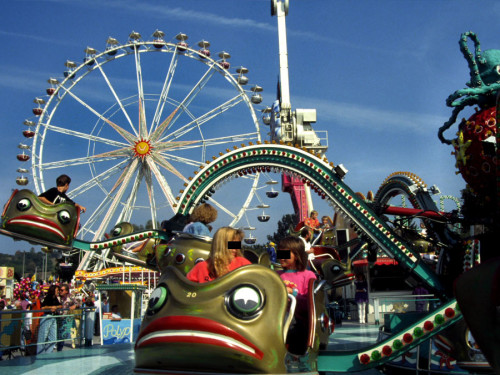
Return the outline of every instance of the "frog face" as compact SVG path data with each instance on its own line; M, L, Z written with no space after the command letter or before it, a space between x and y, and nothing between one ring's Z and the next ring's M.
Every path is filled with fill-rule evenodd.
M354 281L355 275L347 265L336 259L329 259L321 262L321 268L320 272L329 285L335 288L338 288L349 285Z
M2 227L9 231L25 235L49 242L68 245L72 242L78 229L79 219L79 214L73 204L65 203L54 205L49 205L41 202L35 194L29 190L25 190L15 191L6 205L2 217Z
M127 222L121 222L113 227L109 234L106 235L107 238L113 238L123 236L125 236L134 232L134 230L133 225ZM121 254L123 248L122 244L111 247L111 249L114 253Z
M172 266L178 269L181 273L185 275L199 262L207 259L209 255L211 246L211 238L203 236L199 236L181 232L176 234L176 236L167 244L157 245L155 251L159 269L163 272L168 266Z
M335 248L327 246L315 246L313 249L315 255L314 259L309 261L311 266L316 272L320 274L327 283L329 285L336 288L348 285L353 282L355 277L351 269L350 265L345 263L340 260L340 256Z
M143 369L164 369L182 371L234 372L265 373L286 373L284 360L286 352L283 330L287 303L287 294L283 283L276 273L262 266L250 265L238 269L222 277L207 283L195 283L186 279L178 269L169 266L165 269L156 290L152 293L135 347L136 367Z

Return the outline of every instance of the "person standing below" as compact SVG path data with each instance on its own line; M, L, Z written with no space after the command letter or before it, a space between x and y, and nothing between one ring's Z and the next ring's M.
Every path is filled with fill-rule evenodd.
M119 312L118 305L117 306L116 304L111 307L111 320L118 321L122 319L121 313Z
M47 294L44 298L40 308L46 311L40 321L38 336L38 341L37 354L45 352L49 353L52 352L56 344L57 336L57 326L56 317L54 317L56 310L62 308L57 295L57 288L55 285L51 285L48 290Z
M84 344L87 348L93 345L92 340L93 340L94 332L95 306L94 299L92 295L87 295L85 299L82 307L86 308L85 311L85 317L84 340Z
M419 283L414 289L412 294L417 296L415 300L415 307L417 312L422 312L427 310L427 296L425 296L429 294L429 291L425 288L424 287L422 283Z
M275 248L276 246L274 242L269 242L269 243L266 249L267 253L269 254L270 260L272 264L276 264L277 263L276 250Z
M102 311L103 313L107 313L110 312L109 300L108 300L107 296L104 295L102 299Z
M75 299L70 295L69 286L68 284L63 284L60 286L59 299L60 303L64 309L70 309L62 311L62 315L65 316L58 319L58 340L62 340L57 342L57 351L61 351L64 346L64 339L70 338L70 334L71 328L74 324L74 317L72 316L66 317L69 315L73 315L73 311L79 306ZM68 325L70 329L67 330Z
M288 293L294 296L297 301L297 306L295 311L294 318L290 326L287 341L288 351L293 354L298 355L303 355L307 347L308 327L308 303L309 281L317 278L313 272L306 269L308 258L302 241L295 237L290 236L281 240L278 245L278 258L282 257L279 261L284 271L278 271L278 274L284 283ZM288 252L290 256L281 255L284 251Z
M241 247L242 236L240 231L230 227L222 227L216 232L212 241L210 254L207 260L196 264L191 271L187 274L187 278L192 281L202 283L208 282L222 276L239 267L252 264L246 258L242 257L241 251L234 245L239 242Z
M73 203L77 209L79 209L83 214L86 210L86 208L76 203L67 196L66 193L68 191L71 180L69 176L63 174L59 176L56 180L56 186L50 189L39 195L39 199L44 203L52 205L63 203Z
M366 279L363 273L356 274L356 279L354 283L356 291L355 294L355 301L358 307L358 311L359 323L364 324L367 322L365 317L366 313L366 307L368 300L368 289Z

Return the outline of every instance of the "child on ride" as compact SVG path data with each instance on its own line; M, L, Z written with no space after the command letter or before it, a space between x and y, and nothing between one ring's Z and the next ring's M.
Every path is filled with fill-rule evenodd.
M242 256L240 249L233 245L240 243L243 237L242 232L230 227L221 227L215 234L212 241L210 254L207 260L196 264L191 271L187 274L187 278L192 281L202 283L211 281L226 274L231 271L242 266L251 264L252 263Z
M304 353L307 347L308 327L308 321L307 298L309 291L309 283L311 279L316 279L316 275L313 272L306 269L308 257L305 251L303 242L299 238L290 236L281 240L278 245L278 258L283 257L282 259L278 259L284 271L278 271L279 276L284 282L288 293L296 297L297 303L293 321L289 329L287 340L288 351L294 354L300 355ZM284 258L289 254L283 255L282 252L290 250L289 259Z
M287 289L288 293L292 294L298 298L296 299L304 299L308 292L309 279L316 279L316 276L313 272L306 269L307 265L307 254L305 250L303 242L299 238L290 236L281 240L278 245L278 251L290 250L290 255L289 259L278 259L283 269L282 271L278 271L279 276L284 282Z

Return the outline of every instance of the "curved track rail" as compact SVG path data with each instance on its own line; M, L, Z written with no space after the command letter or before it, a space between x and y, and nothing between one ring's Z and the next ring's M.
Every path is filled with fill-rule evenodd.
M208 199L215 191L220 183L228 179L247 174L269 171L282 172L306 178L308 185L325 199L328 199L335 209L339 209L348 217L352 224L364 233L367 240L375 244L405 267L412 270L425 284L439 293L442 289L441 284L434 272L421 262L419 254L395 234L387 224L377 216L369 206L342 181L335 171L334 164L306 149L282 144L259 143L229 150L205 165L200 166L200 168L181 191L181 196L177 198L177 213L188 214L201 201Z

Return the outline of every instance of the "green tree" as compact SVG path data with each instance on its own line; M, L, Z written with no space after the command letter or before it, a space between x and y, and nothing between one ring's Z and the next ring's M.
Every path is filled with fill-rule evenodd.
M271 235L267 235L267 239L272 242L276 244L282 239L288 236L290 227L294 227L296 222L297 222L295 214L285 214L278 222L278 227L276 232Z

